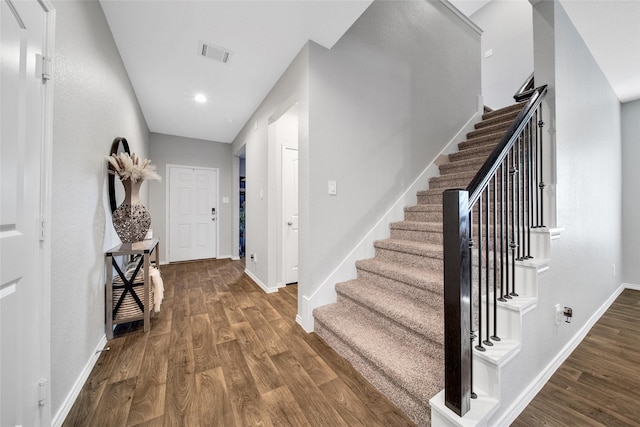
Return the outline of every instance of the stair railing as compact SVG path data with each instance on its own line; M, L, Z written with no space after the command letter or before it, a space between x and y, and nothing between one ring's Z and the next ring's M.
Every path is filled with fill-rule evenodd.
M516 262L531 258L531 232L533 228L544 227L543 191L545 186L543 176L542 100L547 91L546 85L532 90L528 101L466 189L446 190L443 194L445 357L445 405L461 417L470 409L471 400L474 396L472 350L483 352L500 340L497 316L499 303L519 296L515 281Z

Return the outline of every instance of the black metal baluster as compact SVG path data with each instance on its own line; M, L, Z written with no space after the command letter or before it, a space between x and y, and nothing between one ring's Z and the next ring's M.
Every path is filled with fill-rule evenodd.
M522 203L522 190L523 186L522 179L524 178L522 156L522 141L523 137L521 134L517 140L517 151L516 180L517 184L516 191L516 203L517 211L516 209L517 229L516 235L517 255L517 260L520 261L523 259L522 250L523 252L522 235L522 209L521 211Z
M532 165L533 161L532 156L532 147L533 133L536 126L531 124L534 123L532 118L527 126L528 128L527 155L527 196L527 253L526 257L529 259L533 258L531 255L531 232L533 217L533 205L532 201L533 185Z
M471 302L469 313L470 337L469 353L470 365L470 394L472 399L476 399L478 395L474 392L473 383L473 342L477 336L475 335L473 317L473 305ZM470 293L469 300L473 302L473 251L474 243L473 236L474 238L473 227L473 207L470 207L469 212L469 271Z
M494 175L493 180L493 240L492 238L493 246L493 317L493 334L490 338L495 341L500 341L497 331L497 300L498 296L497 291L497 277L498 271L497 260L498 256L497 249L497 235L498 231L497 226L497 211L498 207L497 200L497 175Z
M475 348L480 351L487 351L482 344L482 280L483 276L482 271L483 231L482 216L483 197L480 196L477 203L478 207L478 343Z
M511 208L512 206L511 215L511 240L510 245L512 253L511 262L512 262L511 267L512 279L511 283L512 289L510 296L518 296L515 290L515 265L517 244L516 239L516 212L517 208L516 201L516 176L518 173L516 162L519 155L519 146L514 143L514 150L512 158L512 164L510 172L511 174Z
M507 168L506 172L505 207L505 241L506 245L505 249L506 291L504 298L508 300L512 298L510 295L510 290L511 280L509 259L510 239L510 235L509 231L512 226L510 228L510 213L513 208L512 202L510 204L511 186L509 180L512 175L511 172L511 165L513 154L513 146L508 152L506 160L504 164Z
M485 328L486 328L484 344L488 346L493 346L493 344L490 340L490 285L490 213L490 185L487 185L484 192L485 204L485 255L485 266L486 264L485 273L486 278L485 283Z
M497 301L505 302L505 283L507 286L507 293L508 291L508 283L505 275L505 253L504 249L505 233L505 200L504 195L506 190L505 187L505 172L504 167L505 165L504 160L500 167L501 184L500 187L500 279L501 277L500 286L500 296ZM506 273L508 276L508 267L507 265Z
M542 114L543 112L541 103L539 107L540 114L540 118L538 122L539 131L540 137L539 136L540 162L540 180L538 185L540 190L540 217L541 221L540 227L545 227L544 222L544 198L543 191L545 187L544 180L544 171L543 164L544 166L543 145L543 129L544 123L542 119Z
M538 110L536 110L533 119L536 124L532 145L533 166L532 187L533 189L532 196L534 200L534 208L533 206L534 215L532 216L532 220L534 224L532 228L538 228L540 223L539 220L539 200L537 192L537 183L539 182L538 165L538 130L537 126L538 120Z

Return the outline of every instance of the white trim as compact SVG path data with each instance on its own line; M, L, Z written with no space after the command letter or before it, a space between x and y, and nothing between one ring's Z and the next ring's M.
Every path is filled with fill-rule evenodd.
M447 0L439 0L445 6L466 24L478 34L481 35L483 34L483 30L479 27L468 17Z
M281 273L279 279L278 287L282 287L286 286L286 279L287 275L286 270L286 249L285 240L287 229L288 228L283 226L286 218L284 217L285 207L285 180L281 178L284 176L284 170L285 164L284 159L286 150L294 150L299 153L298 147L282 144L280 152L281 159L280 170L280 178L281 205L280 210L281 208L280 222L282 226L280 228L280 249ZM299 279L299 271L298 275L297 279Z
M396 201L355 246L321 284L311 296L298 295L301 302L301 319L300 323L306 331L312 331L314 322L312 312L314 308L336 301L335 284L355 278L356 274L355 262L360 259L372 258L374 249L373 244L375 240L389 238L389 224L404 219L404 207L416 204L417 192L428 187L429 179L438 175L443 156L456 152L458 144L464 140L467 133L474 129L474 124L479 121L483 113L483 106L482 97L478 96L477 111L471 117L451 139L438 155L434 159L418 176Z
M62 425L76 400L90 374L107 342L106 335L103 335L91 356L71 389L62 403L62 404L54 417L51 424L54 427L58 427Z
M623 287L624 285L625 289L628 289L640 291L640 285L635 284L623 283Z
M296 318L296 322L305 330L305 332L309 333L313 332L313 328L309 329L307 329L303 323L303 320L299 313L298 315L297 313L295 320Z
M608 299L588 320L583 326L567 343L563 348L549 363L519 396L515 401L501 416L493 425L506 426L511 424L528 405L551 377L562 364L566 360L582 341L590 330L600 318L608 309L625 288L636 289L640 290L640 286L625 284L621 284Z
M171 167L187 168L212 171L216 172L216 236L215 258L219 258L220 236L220 196L219 192L220 182L220 173L219 168L174 164L166 164L166 170L165 201L165 228L166 244L164 245L165 249L165 258L169 264L171 261L170 257L170 178L171 180L170 171ZM189 260L180 260L184 262Z
M278 292L278 288L270 288L267 286L250 271L247 269L244 270L245 274L246 274L266 293L273 293Z

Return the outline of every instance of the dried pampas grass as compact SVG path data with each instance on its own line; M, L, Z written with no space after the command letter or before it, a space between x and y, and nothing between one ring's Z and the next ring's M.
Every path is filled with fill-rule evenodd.
M148 159L141 160L135 153L129 154L124 152L105 157L111 167L109 173L115 174L119 176L121 180L131 179L134 183L141 180L160 180L161 178L156 172L156 166Z

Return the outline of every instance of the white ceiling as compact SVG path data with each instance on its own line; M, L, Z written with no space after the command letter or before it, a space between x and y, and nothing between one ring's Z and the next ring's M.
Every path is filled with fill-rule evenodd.
M221 142L231 142L306 42L312 40L328 48L332 47L373 0L253 0L157 0L153 1L100 0L101 4L150 130L155 132ZM564 7L602 68L622 102L640 98L640 0L563 0ZM198 55L199 40L226 48L232 52L228 63L224 64ZM452 0L455 6L469 16L489 2L489 0ZM197 104L193 98L198 92L207 95L208 101L204 104Z
M274 1L270 0L244 1L135 1L101 0L101 4L149 128L154 132L222 142L231 142L306 42L312 40L328 48L332 47L369 5L372 0L338 1L308 0L304 1ZM225 64L198 55L198 43L202 40L232 51L229 61ZM208 101L204 104L195 103L194 97L198 92L207 95Z

